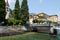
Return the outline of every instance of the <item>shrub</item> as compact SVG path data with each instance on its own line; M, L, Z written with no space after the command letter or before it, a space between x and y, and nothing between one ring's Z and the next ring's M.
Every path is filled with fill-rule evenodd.
M36 19L32 21L34 22L32 23L38 23L38 20Z
M35 23L44 23L46 21L44 20L38 20L36 19L32 21Z
M49 21L45 21L50 24L53 22L51 21L47 20Z
M57 25L59 23L57 22L53 22L53 24Z
M46 21L44 20L38 20L38 23L44 23Z
M8 20L8 24L11 25L16 24L14 25L19 25L17 24L24 22L21 20Z

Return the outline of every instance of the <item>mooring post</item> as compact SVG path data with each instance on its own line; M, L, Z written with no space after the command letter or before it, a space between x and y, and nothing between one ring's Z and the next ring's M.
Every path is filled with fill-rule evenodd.
M54 27L53 26L50 30L51 34L50 32L50 35L55 36L57 35L57 29Z
M54 28L53 31L54 29L53 35L57 35L57 29Z

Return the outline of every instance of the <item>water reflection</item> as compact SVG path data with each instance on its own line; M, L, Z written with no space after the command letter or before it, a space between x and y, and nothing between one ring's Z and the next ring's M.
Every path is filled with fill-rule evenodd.
M49 36L49 39L47 40L60 40L60 29L57 30L57 35L55 36Z
M48 40L60 40L56 37L58 36L50 36L50 39Z

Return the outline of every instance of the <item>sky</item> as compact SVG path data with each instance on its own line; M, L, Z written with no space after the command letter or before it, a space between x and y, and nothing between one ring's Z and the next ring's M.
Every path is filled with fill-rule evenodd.
M60 0L28 0L29 13L36 13L34 14L42 13L42 12L49 15L58 15L58 20L60 20ZM9 4L11 9L14 9L15 4L15 0L9 0ZM21 6L21 4L22 0L19 0Z

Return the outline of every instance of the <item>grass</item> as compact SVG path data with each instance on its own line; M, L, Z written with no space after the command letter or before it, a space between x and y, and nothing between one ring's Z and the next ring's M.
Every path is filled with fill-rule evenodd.
M57 38L53 37L50 38L50 36L46 34L38 33L32 32L27 33L18 35L11 36L1 37L0 36L0 40L51 40L49 39L54 40Z

